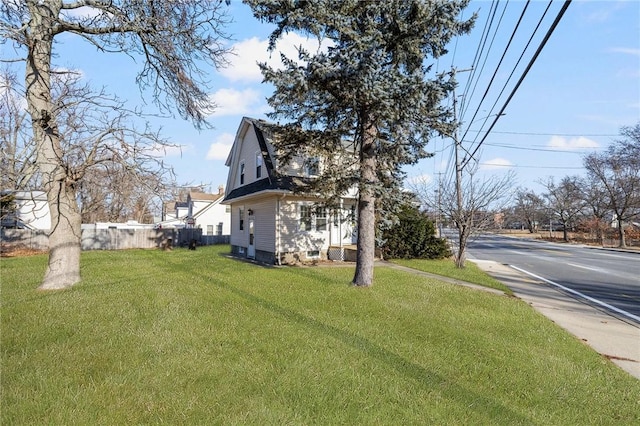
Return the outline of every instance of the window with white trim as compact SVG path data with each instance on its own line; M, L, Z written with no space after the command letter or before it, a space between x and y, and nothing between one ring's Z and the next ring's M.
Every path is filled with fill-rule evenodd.
M318 157L311 157L307 159L306 159L304 163L304 172L305 176L310 177L318 176L320 173L320 162Z
M327 219L326 208L322 207L320 207L315 210L315 225L316 231L326 231L327 229Z
M312 222L311 207L307 205L300 205L300 230L305 231L312 231Z
M241 163L240 164L240 170L239 175L240 185L243 185L245 181L245 163L243 162Z
M256 154L255 162L256 164L256 180L261 178L262 172L263 159L262 154L259 150Z
M325 207L315 207L310 204L305 204L303 203L299 205L299 229L302 231L313 231L320 232L328 230L327 221L327 211Z

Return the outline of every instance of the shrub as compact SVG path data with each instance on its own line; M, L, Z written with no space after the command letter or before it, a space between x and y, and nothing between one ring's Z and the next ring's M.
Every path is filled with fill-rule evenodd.
M411 205L405 205L399 210L397 223L386 230L382 231L382 240L381 249L382 253L385 258L415 258L438 259L449 257L451 253L445 239L436 237L435 227L433 222L424 213L420 212L418 208Z

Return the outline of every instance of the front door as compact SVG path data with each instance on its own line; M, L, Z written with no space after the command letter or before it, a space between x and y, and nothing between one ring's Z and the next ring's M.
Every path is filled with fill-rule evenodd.
M248 258L255 259L255 251L254 230L254 219L253 217L249 217L248 221L249 231L249 242L247 256Z

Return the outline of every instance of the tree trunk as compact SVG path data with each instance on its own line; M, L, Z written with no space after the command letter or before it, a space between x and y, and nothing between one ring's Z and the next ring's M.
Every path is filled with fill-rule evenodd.
M39 289L44 290L54 290L67 288L80 281L81 224L81 216L78 210L74 189L66 185L64 181L56 181L47 183L46 189L52 224L49 236L49 257L44 279Z
M27 103L31 118L37 155L36 164L41 173L50 211L51 225L49 236L50 249L48 266L40 289L47 290L68 288L80 280L80 244L81 218L75 197L75 183L69 174L69 170L65 165L52 100L50 77L51 60L54 32L52 23L59 12L55 2L42 3L28 2L31 18L28 31L29 36L25 78Z
M357 286L369 286L373 285L375 251L375 230L376 226L375 209L376 196L374 186L377 181L376 172L376 159L375 144L376 132L374 123L365 120L362 146L360 154L360 170L361 174L359 187L358 212L358 228L356 262L355 274L352 283Z
M622 220L618 219L618 223L619 243L619 247L622 248L626 248L626 243L624 229L623 227L624 225Z
M455 263L456 267L461 269L465 267L466 255L466 247L469 234L468 228L465 224L461 223L458 226L459 237L458 240L458 248L457 252L455 256Z

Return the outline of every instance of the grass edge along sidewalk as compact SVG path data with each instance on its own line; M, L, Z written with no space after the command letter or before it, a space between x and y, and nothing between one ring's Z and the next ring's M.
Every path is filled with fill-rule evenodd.
M384 267L377 268L375 286L367 290L349 286L353 268L271 268L227 259L228 246L166 252L142 250L82 253L83 282L68 291L41 294L35 290L46 265L46 256L0 259L1 275L2 424L121 424L125 423L320 424L354 423L375 424L637 424L639 420L640 383L517 299L450 285L439 280Z

